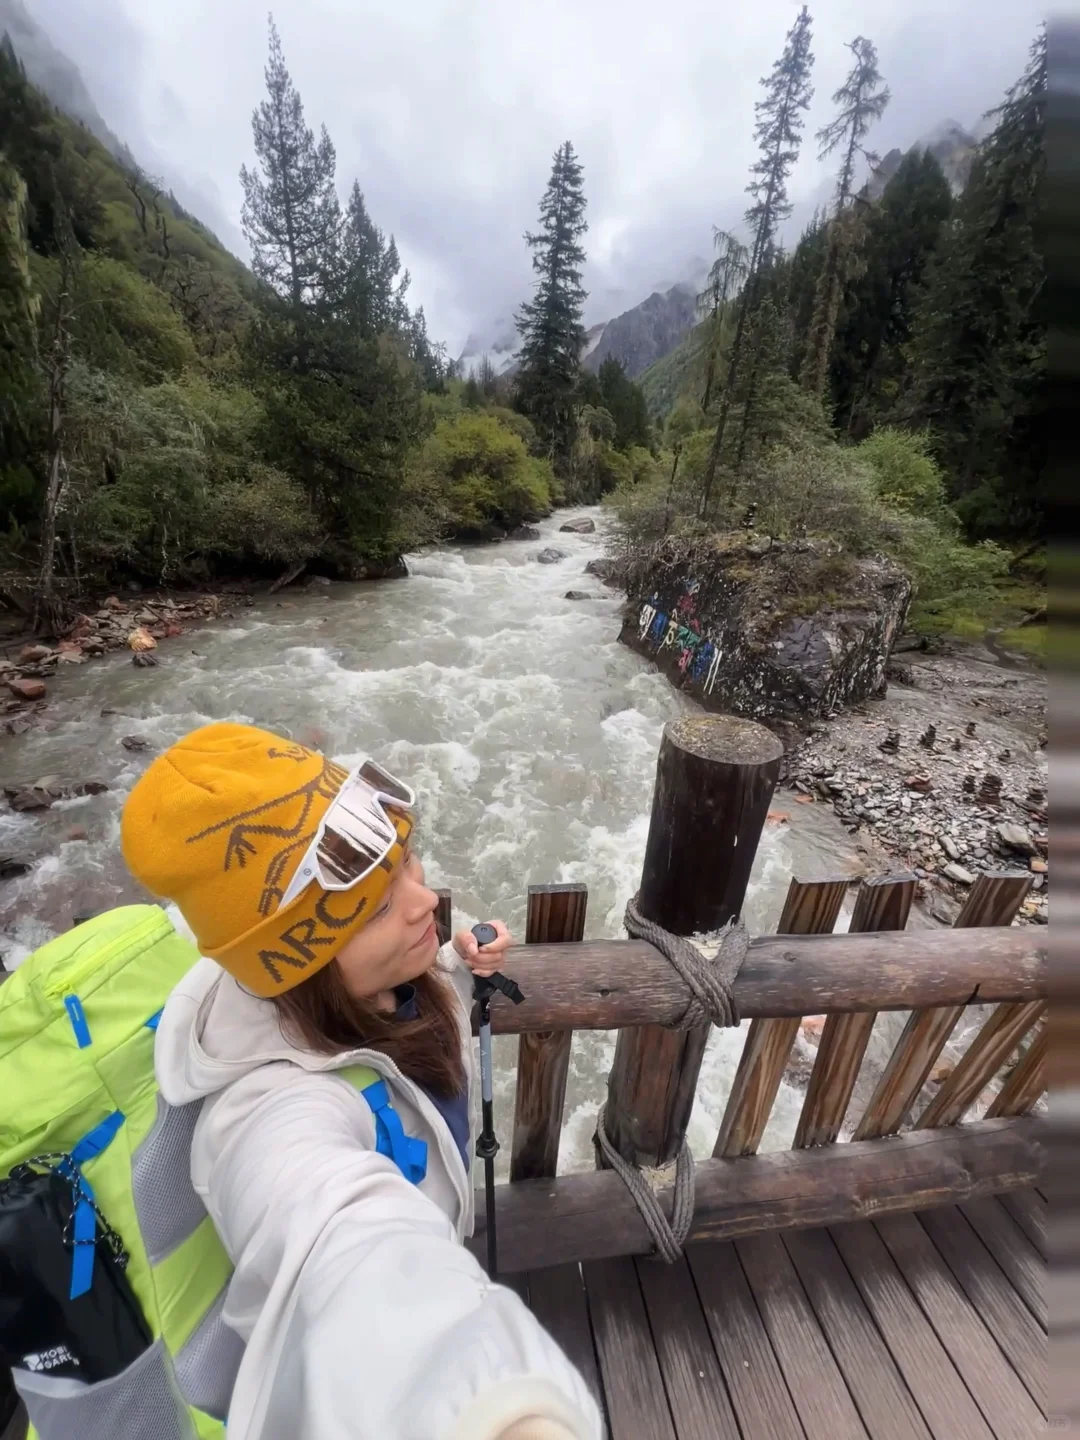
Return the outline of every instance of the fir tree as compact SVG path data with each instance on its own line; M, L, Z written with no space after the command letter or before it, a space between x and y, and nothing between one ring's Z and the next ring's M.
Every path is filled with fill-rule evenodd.
M785 46L770 75L762 80L766 98L757 102L755 135L761 155L752 167L748 192L754 199L745 217L752 236L748 272L741 299L715 438L705 471L701 505L702 516L706 513L723 449L727 423L744 354L749 318L759 299L759 275L773 249L778 226L791 212L786 183L799 156L805 113L812 97L811 75L814 58L810 48L812 38L811 17L805 4L786 38Z
M829 226L826 253L815 297L815 303L800 374L801 385L813 396L824 397L832 349L843 288L851 276L865 234L859 207L852 205L858 161L863 156L873 167L878 158L864 147L866 135L888 105L890 94L878 71L876 47L861 35L848 45L855 59L851 70L832 100L841 108L835 118L818 132L822 160L839 148L843 155L837 182L834 216Z
M243 169L245 230L252 245L256 273L267 282L249 344L267 415L268 449L301 482L326 531L325 549L348 573L357 553L382 561L393 555L395 518L407 451L418 435L420 423L417 351L427 343L425 326L417 326L403 299L407 282L392 238L387 242L368 216L361 192L355 187L343 219L334 186L335 150L324 128L319 143L305 122L302 102L286 70L278 34L271 23L270 61L266 71L268 97L253 115L253 134L262 174Z
M973 530L983 533L1038 531L1042 526L1040 397L1045 374L1045 321L1040 304L1046 269L1040 245L1039 198L1044 181L1047 72L1046 34L1042 32L1034 43L1028 68L994 113L995 127L980 148L919 312L912 348L915 368L911 417L933 427L937 454L949 474L954 495L964 497L962 509Z
M557 470L564 475L569 471L577 430L576 393L585 333L581 317L586 294L581 283L581 269L586 255L580 241L587 230L582 168L569 141L556 150L551 177L540 207L540 230L525 237L533 252L533 267L538 277L533 299L523 304L516 319L521 342L517 392L520 409L532 418Z
M337 283L337 299L343 313L368 337L400 328L401 308L409 279L400 277L400 261L392 235L388 242L382 231L371 219L359 184L354 184L346 210L340 237L339 263L340 273Z
M618 450L627 450L635 446L646 448L650 445L651 435L646 400L641 387L628 378L620 361L615 356L609 356L601 365L598 374L602 405L611 416L615 424L614 445Z
M740 291L746 280L749 258L748 249L730 233L714 226L714 245L718 255L710 270L706 286L698 297L698 307L702 322L707 328L704 384L701 403L702 410L707 414L713 399L717 368L725 325L732 300Z
M907 353L924 279L953 206L952 193L939 163L930 152L913 150L904 157L868 218L863 274L848 288L841 307L832 359L831 389L837 423L855 438L864 438L877 420L889 414L896 404L907 367Z
M335 188L336 153L324 126L318 141L306 123L302 102L286 67L278 31L270 19L270 57L265 72L268 94L253 115L254 145L262 170L240 169L244 192L243 229L252 249L254 272L298 313L322 301L331 282L329 263L336 250L341 222L340 206Z
M791 316L793 338L790 372L793 379L798 379L814 308L815 295L825 256L827 241L826 215L816 210L813 218L800 237L791 255L787 270L787 284L786 303Z

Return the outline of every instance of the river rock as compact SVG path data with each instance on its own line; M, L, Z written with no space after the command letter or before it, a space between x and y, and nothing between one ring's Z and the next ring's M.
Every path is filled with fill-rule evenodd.
M1037 847L1030 834L1023 826L1011 822L1007 822L997 827L996 833L999 840L1006 848L1028 856L1037 856L1039 852Z
M54 798L47 790L31 787L23 790L15 789L5 789L12 810L19 812L29 812L49 809L54 802Z
M325 587L329 587L332 583L328 577L320 575L310 575L305 582L305 588Z
M150 668L157 667L159 663L158 658L153 654L147 651L136 651L132 656L132 664L137 668Z
M958 862L961 858L961 853L960 849L954 841L947 835L942 834L938 836L939 843L944 851L951 861Z
M565 593L564 599L574 601L584 601L599 598L587 592L571 589Z
M0 881L18 877L27 873L32 867L32 860L0 854Z
M523 524L508 532L507 539L511 541L536 541L541 538L541 534L540 530L533 526Z
M672 536L633 559L627 577L628 604L620 639L655 661L673 682L709 708L760 720L786 721L798 725L828 718L844 707L881 693L891 648L902 627L911 598L911 583L899 567L883 557L855 558L822 540L773 545L765 556L750 553L746 534L736 532L697 542Z
M27 645L21 650L18 663L22 665L31 664L48 659L53 652L49 646L37 644L39 645Z
M586 517L567 522L560 526L560 533L581 534L594 534L596 530L595 522L591 518Z
M942 874L948 879L958 884L969 886L974 884L976 877L967 869L956 863L950 863L944 867Z
M136 652L148 651L156 648L157 641L144 626L139 626L127 635L127 643L130 649Z
M151 742L144 737L135 735L123 736L120 743L127 750L131 752L141 752L150 750L152 746Z
M538 553L534 558L541 564L552 564L557 563L567 558L565 553L553 547L548 547Z
M20 677L16 677L6 680L7 688L18 700L30 702L45 698L47 691L45 683L39 679Z

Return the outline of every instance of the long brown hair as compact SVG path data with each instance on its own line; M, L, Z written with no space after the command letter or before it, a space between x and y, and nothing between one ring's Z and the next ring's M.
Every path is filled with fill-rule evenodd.
M307 980L273 999L286 1039L318 1054L332 1055L362 1047L377 1050L391 1059L408 1078L447 1099L461 1093L466 1086L460 1032L455 1013L455 1002L448 981L435 971L428 971L412 982L415 988L418 1016L415 1020L396 1020L367 1001L354 998L347 990L337 961L333 961Z

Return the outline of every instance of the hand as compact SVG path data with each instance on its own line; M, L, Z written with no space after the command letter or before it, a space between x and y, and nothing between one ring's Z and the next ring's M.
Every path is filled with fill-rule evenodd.
M493 919L490 923L497 932L497 938L487 945L481 948L470 930L461 930L453 939L453 947L475 975L486 977L499 970L502 956L514 943L506 925L501 921Z

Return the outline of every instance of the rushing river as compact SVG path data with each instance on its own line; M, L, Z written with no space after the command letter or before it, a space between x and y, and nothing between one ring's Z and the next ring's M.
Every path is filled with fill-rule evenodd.
M636 887L644 849L656 756L664 723L690 706L644 661L618 644L620 597L583 573L586 562L601 552L602 537L557 533L567 511L542 525L543 541L431 551L412 558L408 580L291 590L161 646L159 668L135 669L126 651L80 667L63 667L51 685L47 727L0 741L0 773L5 783L99 778L111 787L102 795L58 803L47 813L0 812L0 854L41 856L30 875L0 883L0 956L8 968L77 917L144 897L125 873L117 842L123 798L152 756L123 748L123 737L141 735L158 751L201 723L229 718L269 727L346 758L371 752L416 786L421 800L420 843L431 884L453 889L456 926L499 915L522 935L527 884L582 881L589 885L588 936L618 935L624 902ZM792 823L766 826L744 914L752 934L774 929L791 875L809 878L856 872L852 842L826 807L785 805ZM574 1039L561 1168L592 1168L591 1124L614 1051L614 1036L580 1033ZM689 1135L695 1154L710 1155L742 1042L739 1033L713 1031ZM497 1111L504 1173L511 1125L516 1041L497 1040ZM802 1094L784 1085L764 1146L789 1144ZM554 565L537 564L536 553L552 543L567 557ZM570 588L591 592L589 601L565 600Z

